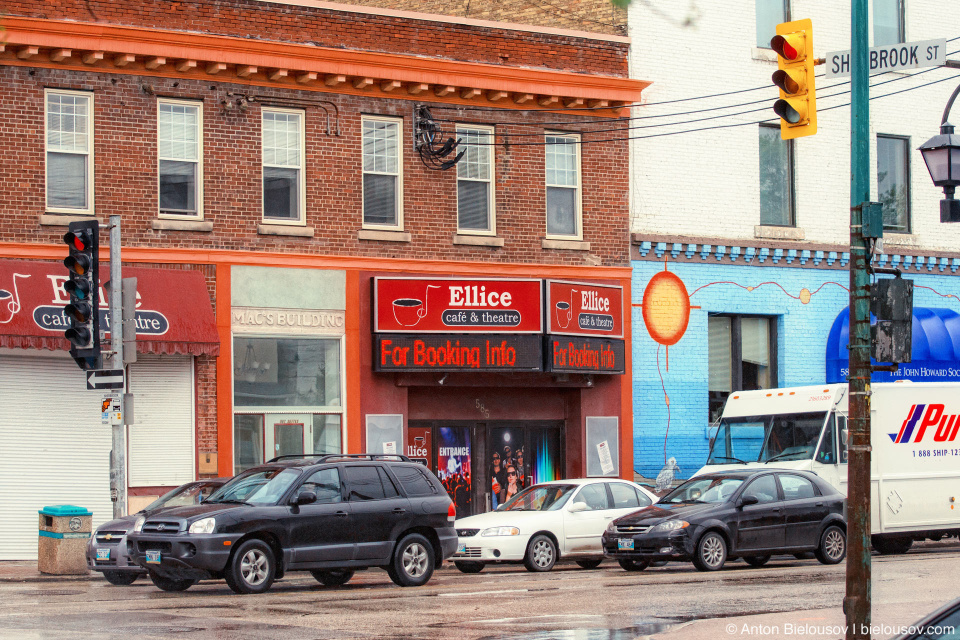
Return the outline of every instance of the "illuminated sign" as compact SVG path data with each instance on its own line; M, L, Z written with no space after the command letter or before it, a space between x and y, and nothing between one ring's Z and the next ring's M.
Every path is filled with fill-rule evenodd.
M380 371L542 371L542 352L541 335L475 334L415 335L401 334L375 334L374 369Z
M539 333L543 332L542 311L542 284L541 280L374 278L374 333L501 333L520 334Z
M546 285L547 334L563 335L598 336L610 338L623 338L623 294L622 287L579 282L547 280Z
M625 344L623 340L555 335L547 335L546 340L546 370L552 372L564 372L621 374L625 372Z

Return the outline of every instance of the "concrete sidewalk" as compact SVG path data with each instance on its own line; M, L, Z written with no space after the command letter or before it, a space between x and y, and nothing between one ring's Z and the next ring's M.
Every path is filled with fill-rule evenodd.
M49 582L96 580L103 580L102 574L98 572L91 572L79 575L56 575L41 573L37 567L37 561L0 561L0 583Z

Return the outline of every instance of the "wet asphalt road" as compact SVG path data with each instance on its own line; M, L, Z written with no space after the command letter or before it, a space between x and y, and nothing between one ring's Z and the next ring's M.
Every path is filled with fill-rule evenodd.
M0 639L55 640L180 638L190 640L393 638L460 640L621 640L659 634L690 620L838 607L844 595L845 565L828 566L787 556L774 558L767 566L756 570L737 560L718 573L699 573L690 565L677 563L629 574L609 560L596 570L584 570L573 564L560 564L549 574L532 574L517 566L488 566L481 574L464 575L448 564L423 588L396 588L382 569L359 572L345 587L323 587L307 573L292 573L261 596L236 596L221 582L207 580L182 593L162 593L145 577L127 587L112 586L102 580L24 582L0 582ZM873 557L874 612L888 603L916 608L917 618L946 599L960 595L960 544L927 544L903 556Z

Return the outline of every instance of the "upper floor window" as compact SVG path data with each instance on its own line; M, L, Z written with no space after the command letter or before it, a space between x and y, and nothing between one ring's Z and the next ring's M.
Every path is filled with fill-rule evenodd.
M904 137L877 135L877 175L879 199L882 204L884 230L895 232L910 233L910 210L909 139Z
M91 93L73 91L46 90L45 97L46 147L46 210L56 212L92 214L94 210L93 201L93 97Z
M760 197L760 225L791 226L795 225L794 204L793 140L782 140L779 126L760 125L759 130L759 175Z
M304 144L304 112L296 110L265 108L262 113L263 191L263 217L266 222L305 224Z
M871 5L873 9L873 26L874 46L881 46L901 43L905 41L905 0L872 0Z
M202 181L201 160L202 146L200 128L202 120L202 106L198 103L161 99L158 104L158 138L159 210L161 214L197 217L202 216Z
M756 14L756 26L757 48L770 48L771 39L776 35L776 25L789 21L789 0L755 0Z
M457 136L461 141L460 148L465 153L457 165L458 187L458 233L475 234L495 234L493 175L493 151L494 131L493 127L467 126L457 126Z
M547 218L547 237L582 238L580 195L580 139L578 135L566 134L547 134L545 140L545 159Z
M367 116L362 119L363 198L363 226L396 229L403 229L401 198L402 188L402 177L399 140L402 120L395 118Z

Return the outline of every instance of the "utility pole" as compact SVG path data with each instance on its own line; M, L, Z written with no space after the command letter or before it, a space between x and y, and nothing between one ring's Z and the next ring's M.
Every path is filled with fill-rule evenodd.
M871 436L870 413L871 400L870 290L867 243L863 233L863 224L870 197L869 164L869 91L867 25L867 0L852 0L851 25L851 158L850 287L848 461L846 598L843 607L846 617L846 640L870 640L871 610L870 501Z
M111 341L114 369L124 370L123 346L121 242L120 215L110 215L110 283L109 298ZM110 477L111 494L117 496L113 503L113 514L115 519L127 515L127 497L126 430L127 416L124 410L122 420L112 425L112 443ZM125 385L128 376L124 375Z

